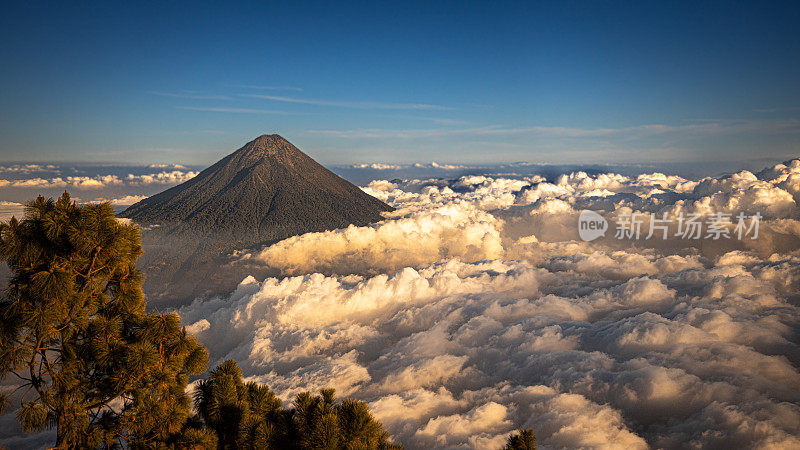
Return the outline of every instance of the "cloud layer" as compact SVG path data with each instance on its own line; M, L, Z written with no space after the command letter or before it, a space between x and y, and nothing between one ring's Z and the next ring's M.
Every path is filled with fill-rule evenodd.
M533 426L541 443L556 447L617 445L629 447L692 445L797 446L800 429L800 375L795 366L800 355L794 334L800 311L790 301L797 284L799 257L785 257L763 261L736 251L714 261L699 261L696 257L664 259L617 253L616 260L637 259L645 263L607 276L608 256L567 252L549 267L536 267L524 261L491 261L467 263L455 259L416 270L408 267L390 275L333 277L316 274L263 281L245 280L231 298L196 303L179 311L216 359L232 357L242 362L246 373L288 397L301 390L333 385L343 394L366 399L395 436L412 448L465 445L482 448L496 446L507 433L520 426Z
M398 208L384 221L371 226L349 228L294 237L257 251L244 254L241 258L249 264L262 264L289 274L310 273L371 275L377 273L388 273L406 267L416 267L455 257L468 261L499 258L526 259L536 264L547 255L550 247L569 242L574 247L607 252L628 249L635 242L614 239L613 232L605 239L589 244L578 241L577 218L582 209L600 211L613 223L622 214L639 213L643 215L642 234L636 245L664 253L699 252L708 257L716 257L730 250L753 250L763 257L775 252L800 248L800 211L796 203L800 198L800 159L756 173L744 171L723 177L688 180L678 176L655 173L627 176L611 173L592 175L582 172L566 174L549 181L541 176L511 179L472 175L456 179L373 181L364 190ZM725 241L701 242L676 236L676 220L681 215L698 214L707 216L716 213L730 214L729 234L733 235L737 214L761 214L758 239L730 239ZM674 222L667 239L645 239L652 216L663 218L665 213Z
M48 178L31 178L15 180L0 179L0 188L67 188L83 190L88 189L101 189L116 185L178 184L187 181L199 173L194 171L172 170L140 175L129 174L123 178L117 175L75 176Z
M249 378L270 384L285 399L302 390L332 385L342 394L364 399L397 439L410 448L450 447L497 448L516 427L532 427L543 447L747 447L797 448L800 444L800 349L798 345L800 269L797 198L800 191L800 161L791 161L757 173L741 172L725 177L690 180L660 173L637 175L571 173L549 181L541 177L518 179L470 176L452 180L376 181L364 189L398 208L380 224L297 236L243 257L249 264L265 264L292 276L258 281L249 276L229 298L198 301L179 310L189 327L210 348L213 359L236 358ZM645 214L726 212L764 215L760 239L746 243L736 240L689 242L676 237L657 241L577 240L576 213L585 208L602 210L609 215L635 211Z

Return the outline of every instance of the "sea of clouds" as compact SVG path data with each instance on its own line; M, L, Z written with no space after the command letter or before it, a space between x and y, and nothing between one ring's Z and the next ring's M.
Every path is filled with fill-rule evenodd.
M341 395L364 399L394 437L408 448L498 448L517 427L533 427L541 447L665 447L800 448L800 288L800 159L754 173L743 171L726 176L693 180L659 173L632 175L575 172L554 178L468 175L453 179L374 181L363 189L397 208L378 224L296 236L260 250L238 255L238 264L270 266L286 276L260 280L248 276L229 297L197 301L179 310L186 325L210 349L213 364L229 357L238 360L248 378L266 383L286 400L302 390L331 386ZM612 220L621 214L667 215L727 213L761 214L758 238L686 240L671 234L668 239L619 240L612 233L591 243L578 239L577 216L584 209L599 211Z
M660 173L570 170L563 173L500 173L515 167L480 174L440 165L435 177L401 177L401 169L371 165L370 170L387 173L386 180L371 181L362 189L397 208L378 224L296 236L264 248L236 254L233 263L283 275L260 280L248 276L230 296L199 300L179 310L187 327L211 350L212 366L229 357L239 361L247 377L267 384L288 402L298 392L334 386L340 395L362 399L406 448L499 448L509 433L520 427L534 428L540 447L684 448L689 447L800 448L800 207L800 159L757 171L694 179ZM198 173L184 166L98 167L34 164L0 166L0 215L20 214L23 200L36 191L56 196L66 188L81 201L109 201L121 208ZM757 239L682 239L671 227L668 239L644 239L651 218L666 215L731 213L732 228L738 213L762 215ZM13 447L41 447L52 440L51 433L20 437L12 413L0 417L1 444ZM578 215L587 208L608 218L611 230L603 237L588 243L579 239ZM615 239L613 228L619 216L642 213L644 234L640 239Z

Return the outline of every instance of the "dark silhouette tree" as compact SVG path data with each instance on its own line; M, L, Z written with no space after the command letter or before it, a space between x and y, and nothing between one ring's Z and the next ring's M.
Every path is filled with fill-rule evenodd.
M238 447L243 449L248 448L258 449L279 447L281 439L288 442L292 441L292 430L289 422L290 416L287 411L280 409L281 402L268 387L252 382L244 384L248 389L249 414L242 420L237 441Z
M109 203L76 205L66 191L58 200L39 198L26 204L25 219L0 224L0 256L13 271L9 286L0 303L0 379L13 374L19 383L13 393L0 399L0 403L19 401L17 416L25 432L56 427L56 448L128 446L132 447L202 447L213 444L213 434L187 424L190 402L185 392L189 374L202 373L207 365L207 351L181 327L179 316L172 314L147 314L142 289L143 278L134 263L141 253L140 234L136 226L118 220Z
M267 387L252 383L244 383L241 374L241 370L235 361L227 360L210 372L209 378L198 383L195 393L195 404L199 415L206 425L215 431L218 437L218 449L245 448L271 448L285 433L280 424L285 421L280 418L281 401Z
M511 434L508 438L505 446L501 450L536 450L534 431L530 429L522 429L515 433Z
M400 447L392 443L382 425L372 415L364 402L347 399L341 402L336 401L334 389L323 389L317 397L308 392L298 394L291 409L281 408L281 402L266 386L243 382L240 369L234 360L227 360L211 372L209 378L199 383L195 393L195 404L199 416L206 425L218 434L218 449L328 449L335 450L376 449L394 449Z
M339 428L339 439L342 448L351 449L377 449L399 448L388 440L388 435L381 423L374 419L365 402L345 398L337 408Z
M319 396L312 396L308 391L297 395L294 404L294 423L297 429L299 447L303 449L339 449L339 435L337 411L334 404L335 396L335 391L331 389L322 389Z

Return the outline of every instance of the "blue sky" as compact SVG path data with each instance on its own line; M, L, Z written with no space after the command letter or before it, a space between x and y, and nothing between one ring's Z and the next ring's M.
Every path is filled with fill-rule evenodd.
M800 154L800 6L778 2L545 2L478 2L364 2L318 3L130 2L70 5L36 2L6 6L1 21L0 159L8 161L53 161L210 163L260 134L278 132L323 163L439 161L453 163L533 162L556 163L589 163L783 160Z

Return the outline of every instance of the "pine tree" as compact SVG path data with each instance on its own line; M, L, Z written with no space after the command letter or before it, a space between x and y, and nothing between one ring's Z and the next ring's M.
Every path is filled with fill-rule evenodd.
M382 424L375 419L369 411L367 404L361 401L346 399L338 406L337 411L339 426L341 447L348 449L381 449L400 448L391 443L388 438L388 434L383 428Z
M534 431L530 429L522 429L515 433L511 434L508 438L505 446L501 450L536 450Z
M190 403L185 391L189 375L201 373L207 365L207 351L180 326L180 318L173 314L147 314L142 289L142 276L134 264L142 251L138 227L117 220L109 203L76 205L66 191L58 200L39 198L26 204L25 219L0 224L0 256L13 271L8 289L0 304L0 379L12 374L21 382L15 391L0 402L19 401L18 418L25 432L57 427L56 448L129 446L133 447L204 447L213 443L213 436L201 429L187 425Z
M291 409L281 408L281 402L267 387L253 382L245 383L241 376L241 370L235 361L227 360L210 372L209 378L199 383L195 392L195 404L198 414L205 424L217 433L219 449L298 449L365 450L394 449L401 448L391 442L381 423L374 419L364 402L347 399L337 403L333 389L323 389L317 397L308 392L298 394Z
M237 444L240 449L252 448L257 449L264 449L272 447L277 447L280 440L291 441L291 429L289 423L290 416L287 411L281 409L281 402L269 388L254 382L246 383L248 395L249 413L241 422Z
M281 410L281 401L267 387L254 383L244 383L241 374L241 370L235 361L227 360L210 372L209 378L198 383L195 393L195 405L199 415L207 426L217 433L219 449L247 448L271 448L279 441L286 441L286 427L281 425L285 423Z
M350 399L340 402L336 402L334 389L322 389L319 396L313 396L308 392L297 394L294 404L293 419L296 429L298 447L305 450L318 449L354 450L359 449L396 449L401 447L391 442L381 423L374 418L364 402Z

